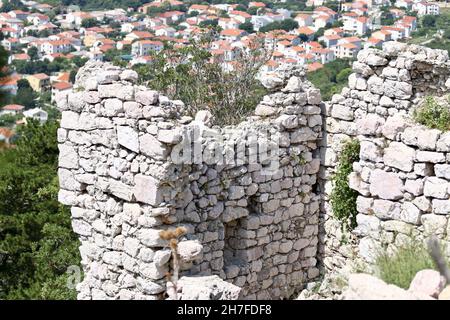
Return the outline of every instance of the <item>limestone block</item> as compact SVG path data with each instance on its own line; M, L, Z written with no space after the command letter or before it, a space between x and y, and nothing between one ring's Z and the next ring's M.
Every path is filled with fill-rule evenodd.
M139 151L139 141L138 132L134 129L128 126L119 126L118 125L117 130L118 143L128 149L132 151L137 152Z
M415 151L413 148L409 147L402 143L398 142L391 142L388 148L385 149L383 159L385 164L392 167L408 172L412 171L414 162L415 155Z
M145 106L155 105L158 101L159 96L158 92L151 90L147 90L143 91L136 91L135 96L135 101Z
M183 300L237 300L240 298L241 288L230 283L224 281L216 275L214 276L192 277L185 277L180 278L177 284L178 294L178 299Z
M396 173L389 173L379 169L377 169L372 172L370 179L370 191L373 196L378 196L383 199L392 200L400 199L404 196L402 191L403 187L403 183Z
M137 201L149 204L155 206L159 205L162 200L162 191L160 185L160 181L150 176L143 175L141 174L136 175L134 180L135 184L133 191L133 193Z
M159 141L153 135L149 134L145 134L139 137L139 139L140 151L144 154L148 156L158 160L162 160L166 159L170 151L168 147L164 144Z
M425 180L424 190L424 194L425 196L437 198L442 199L446 199L447 197L447 192L448 182L445 180L440 178L434 177L427 177Z
M72 146L65 144L60 144L58 145L59 153L59 166L63 168L71 169L75 169L79 167L78 159L79 161L77 150Z
M417 273L413 279L408 290L410 292L414 293L428 296L436 298L438 297L440 292L444 289L446 282L445 278L436 270L426 269L427 270L422 270Z

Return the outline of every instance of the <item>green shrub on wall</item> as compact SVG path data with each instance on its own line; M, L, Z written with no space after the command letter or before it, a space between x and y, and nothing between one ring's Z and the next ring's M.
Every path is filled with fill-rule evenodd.
M443 105L437 102L435 98L431 96L427 96L424 101L424 103L415 110L413 116L415 121L426 126L430 128L437 129L444 131L450 130L450 105Z
M356 225L356 201L358 194L357 192L349 187L348 177L352 170L353 163L359 160L360 143L356 138L345 143L342 150L336 172L332 179L333 183L333 190L330 198L333 212L336 218L343 222L343 225L353 229Z

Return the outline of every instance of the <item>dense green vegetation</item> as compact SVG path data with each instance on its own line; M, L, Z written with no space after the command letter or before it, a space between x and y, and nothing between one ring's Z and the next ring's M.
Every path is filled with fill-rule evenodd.
M380 276L386 283L393 284L405 289L408 289L410 284L417 272L426 269L435 269L434 263L425 246L421 243L412 242L401 247L396 251L394 255L390 255L384 250L379 253L375 263L379 270Z
M34 59L30 61L14 60L12 63L12 65L17 72L21 74L29 74L44 73L48 75L56 72L73 70L83 66L88 59L77 56L71 59L68 59L61 57L56 58L51 62L45 59L43 61Z
M414 110L413 116L415 121L428 127L445 131L450 130L450 104L447 102L444 106L444 104L438 102L435 98L431 96L427 96L422 104L418 108Z
M40 2L47 3L53 6L61 5L66 6L74 5L78 6L84 10L110 9L121 8L125 8L131 7L136 8L145 3L150 2L147 0L94 0L96 1L90 0L40 0Z
M356 216L357 212L356 203L358 192L349 187L348 177L352 170L353 163L359 160L359 156L360 146L359 141L355 139L356 140L350 140L344 144L340 155L336 173L333 177L333 190L330 197L333 213L336 218L343 222L344 225L352 229L356 226Z
M57 166L58 150L56 138L56 131L59 124L55 121L50 121L43 125L30 120L29 124L20 128L18 132L19 138L17 148L4 150L0 154L0 299L74 299L76 295L75 290L66 288L67 276L66 271L69 266L79 264L80 258L78 249L79 243L76 236L71 230L69 210L57 202L58 184L56 172Z
M298 28L298 22L292 19L285 19L281 21L275 21L259 29L260 32L268 32L274 30L281 30L290 31L296 28Z
M315 86L321 90L321 94L324 101L330 100L333 94L338 93L347 85L348 77L351 73L350 62L349 60L340 59L336 59L336 60L326 64L321 69L308 73L308 80L312 82Z
M254 31L253 24L250 22L247 22L243 23L239 25L239 29L243 30L249 33L253 33Z
M270 7L287 9L293 11L312 11L313 7L308 7L306 4L306 0L298 0L300 1L292 0L287 0L284 2L276 2L271 4Z
M29 83L26 79L22 79L18 81L18 87L17 94L13 96L11 95L8 100L12 103L22 105L27 109L30 109L36 107L36 100L38 99L38 95L31 87Z
M419 27L417 31L412 34L413 38L411 42L418 44L422 43L426 46L433 49L438 49L447 50L450 54L450 10L446 10L442 9L440 16L429 15L423 16L419 21Z
M26 8L24 4L19 0L2 0L2 5L0 8L0 12L8 12L14 10L26 10Z

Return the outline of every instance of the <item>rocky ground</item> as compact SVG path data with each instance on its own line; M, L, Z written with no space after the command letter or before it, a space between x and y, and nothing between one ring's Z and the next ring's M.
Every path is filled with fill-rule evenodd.
M352 273L347 278L343 275L329 275L324 277L319 281L309 283L306 288L298 296L297 300L326 300L330 299L335 300L450 300L450 285L446 284L446 280L435 270L426 269L418 272L412 281L408 289L406 290L391 284L387 284L382 280L372 275L361 273Z

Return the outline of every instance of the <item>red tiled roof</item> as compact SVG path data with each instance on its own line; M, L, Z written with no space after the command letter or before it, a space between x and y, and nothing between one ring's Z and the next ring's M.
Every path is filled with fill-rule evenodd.
M245 31L238 29L226 29L221 31L221 35L226 36L238 36L244 33Z
M61 73L57 78L57 81L68 82L69 82L70 77L70 73L66 72Z
M44 73L37 73L39 74L35 74L31 75L31 76L41 80L49 79L49 76Z
M15 111L20 111L24 109L25 107L21 105L15 104L8 104L10 105L5 105L2 109L2 110Z
M314 62L312 63L307 65L307 70L308 72L312 72L317 70L323 68L323 64L322 64L318 62Z
M314 30L308 27L301 27L297 29L297 31L299 34L303 34L310 35L314 34L315 32Z
M57 90L66 90L72 88L72 84L71 84L67 82L56 82L52 84L52 87Z

